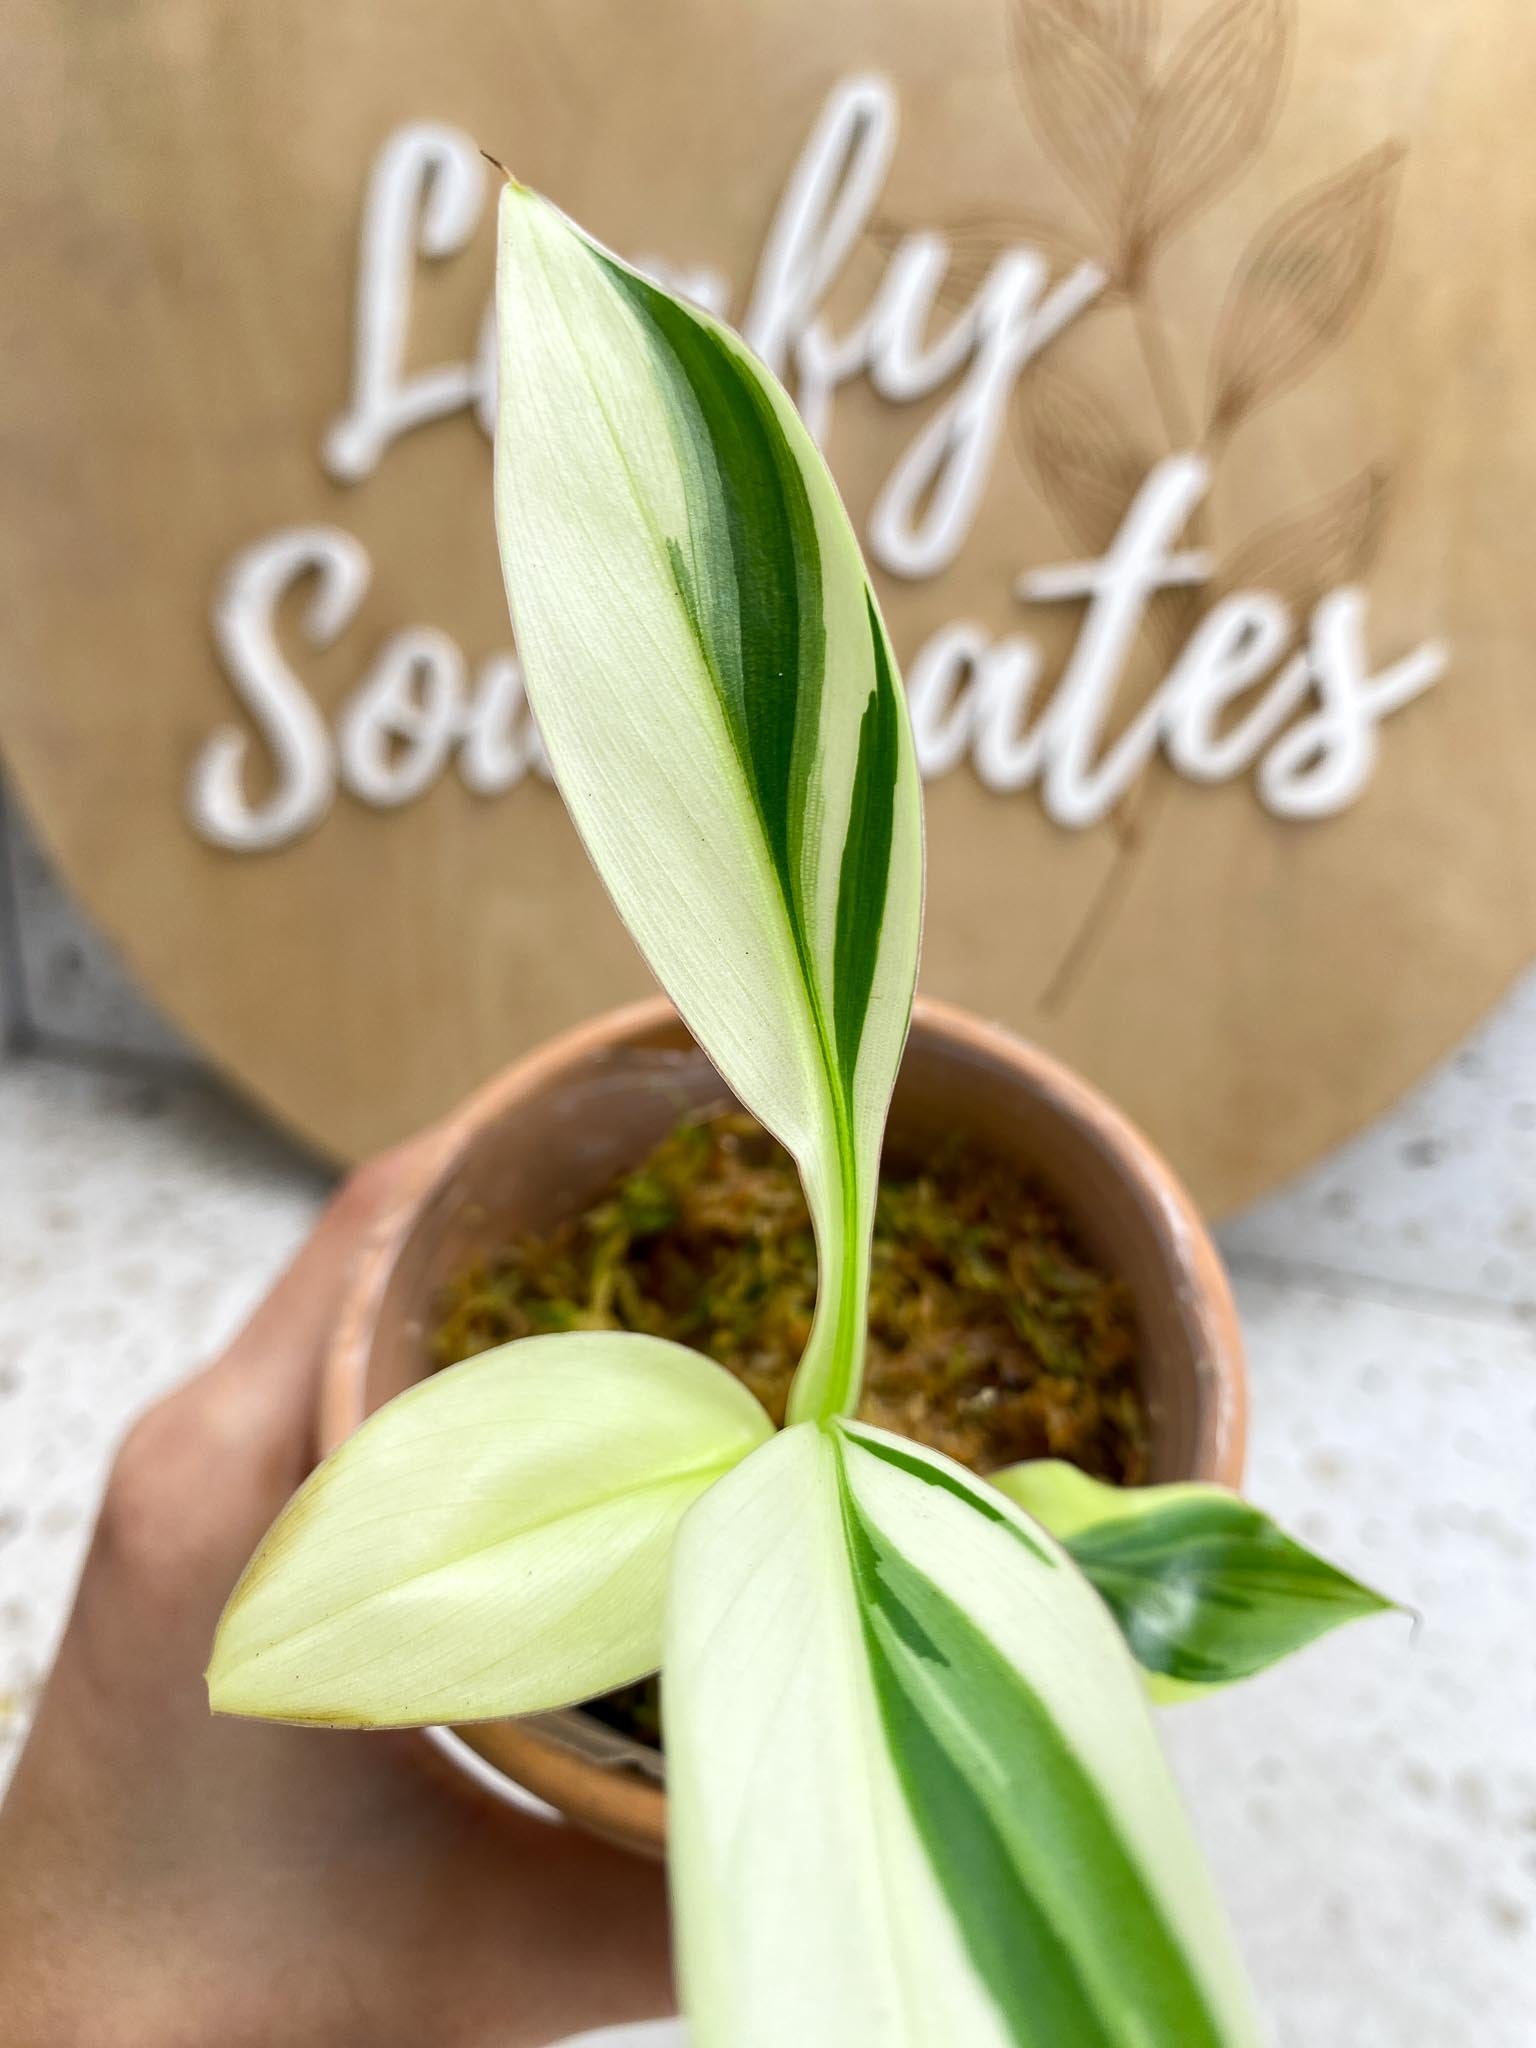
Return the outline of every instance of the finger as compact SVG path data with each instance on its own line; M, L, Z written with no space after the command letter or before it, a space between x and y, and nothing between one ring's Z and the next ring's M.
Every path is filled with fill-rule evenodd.
M311 1382L358 1256L383 1223L413 1199L433 1151L431 1132L375 1157L352 1174L331 1197L307 1240L221 1356L204 1373L201 1384L219 1395L234 1383L269 1394L279 1405Z
M331 1199L305 1244L239 1333L215 1362L171 1398L196 1437L235 1456L274 1506L298 1483L313 1462L316 1394L324 1356L358 1256L378 1230L411 1201L434 1169L436 1149L430 1132L374 1159L351 1176Z
M110 1561L114 1583L124 1578L141 1587L160 1584L202 1622L209 1603L215 1613L253 1545L312 1464L317 1379L336 1313L357 1253L395 1204L414 1199L422 1168L434 1155L430 1142L416 1141L362 1168L333 1197L309 1238L239 1335L213 1364L142 1415L119 1449L109 1480L92 1558Z

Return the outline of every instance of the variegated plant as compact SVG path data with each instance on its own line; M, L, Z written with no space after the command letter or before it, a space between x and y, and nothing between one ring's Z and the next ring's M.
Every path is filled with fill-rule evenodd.
M1376 1600L1216 1488L1180 1487L1121 1497L1057 1466L1021 1467L989 1486L941 1456L857 1424L873 1202L882 1130L909 1019L919 940L923 860L918 779L896 668L855 539L824 465L783 391L729 331L632 272L510 181L500 211L497 513L513 619L544 744L588 851L653 969L735 1093L793 1152L809 1194L822 1269L817 1317L782 1433L724 1368L668 1342L614 1332L539 1337L450 1368L385 1407L299 1491L246 1571L220 1626L208 1680L218 1710L363 1727L464 1720L566 1706L662 1666L679 1970L697 2048L1203 2047L1258 2038L1242 1976L1151 1732L1144 1681L1191 1690L1242 1676Z

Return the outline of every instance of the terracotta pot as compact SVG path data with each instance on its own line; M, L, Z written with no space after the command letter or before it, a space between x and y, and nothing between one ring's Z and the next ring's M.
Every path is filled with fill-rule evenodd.
M319 1421L322 1449L335 1448L367 1414L426 1372L431 1307L441 1285L473 1257L516 1232L543 1230L579 1211L689 1113L723 1102L727 1093L665 1000L653 1000L612 1013L557 1038L489 1083L437 1129L359 1260L328 1359ZM1183 1188L1148 1142L1090 1086L1035 1048L960 1011L919 1001L893 1107L889 1139L899 1155L922 1154L956 1131L1025 1166L1055 1196L1093 1257L1128 1283L1137 1306L1154 1479L1240 1480L1244 1440L1245 1386L1241 1338L1227 1281L1211 1241ZM577 1710L459 1729L475 1774L494 1784L497 1771L594 1831L655 1854L664 1846L665 1800L661 1759Z

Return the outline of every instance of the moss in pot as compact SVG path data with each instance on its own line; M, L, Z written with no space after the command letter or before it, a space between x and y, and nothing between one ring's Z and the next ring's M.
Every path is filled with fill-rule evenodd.
M1013 1166L957 1140L929 1161L884 1160L873 1222L869 1325L858 1419L916 1440L983 1475L1029 1458L1062 1457L1098 1479L1129 1486L1146 1480L1147 1420L1138 1382L1134 1309L1126 1283L1097 1269L1054 1200ZM744 1382L777 1427L784 1427L791 1384L813 1322L816 1288L815 1240L798 1177L784 1148L743 1110L688 1118L582 1211L551 1232L524 1235L461 1269L437 1302L431 1357L439 1368L524 1337L578 1329L630 1330L677 1341L712 1358Z
M936 1449L981 1476L1029 1459L1063 1459L1095 1478L1123 1486L1146 1479L1148 1420L1138 1378L1134 1308L1126 1283L1097 1269L1048 1191L978 1145L953 1139L931 1160L883 1158L873 1226L869 1327L859 1419ZM438 1369L524 1337L577 1329L625 1329L674 1340L698 1350L738 1376L782 1428L794 1371L810 1333L816 1293L815 1239L799 1180L786 1151L743 1110L728 1108L686 1118L643 1159L552 1232L522 1235L465 1265L441 1293L431 1348ZM659 1748L661 1735L658 1682L651 1677L587 1704L586 1712L621 1733Z
M511 605L531 699L565 802L636 941L732 1093L787 1146L807 1194L817 1252L816 1312L787 1393L783 1427L726 1367L663 1336L570 1328L490 1349L406 1388L333 1452L281 1516L229 1602L209 1668L216 1709L307 1722L378 1727L541 1714L663 1669L671 1874L681 1987L696 2048L1070 2042L1187 2048L1258 2041L1252 2001L1151 1730L1146 1694L1230 1682L1346 1617L1384 1605L1214 1486L1109 1488L1052 1459L979 1476L951 1457L860 1421L880 1140L912 1012L923 876L919 792L905 708L875 597L828 473L784 393L727 330L631 273L534 196L509 182L500 207L497 511ZM953 1085L977 1096L962 1049ZM972 1025L960 1047L997 1049Z

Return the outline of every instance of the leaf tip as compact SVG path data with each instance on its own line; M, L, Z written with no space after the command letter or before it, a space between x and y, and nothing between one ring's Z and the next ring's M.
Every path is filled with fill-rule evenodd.
M203 1675L210 1713L216 1715L239 1715L245 1712L239 1701L238 1687L231 1684L231 1674L225 1661L220 1658L217 1643Z
M504 162L482 146L478 151L483 159L501 174L507 185L517 193L526 195L528 189L513 175Z
M240 1702L240 1690L237 1680L238 1661L229 1648L222 1619L215 1633L203 1675L210 1711L216 1714L237 1714L245 1711Z

